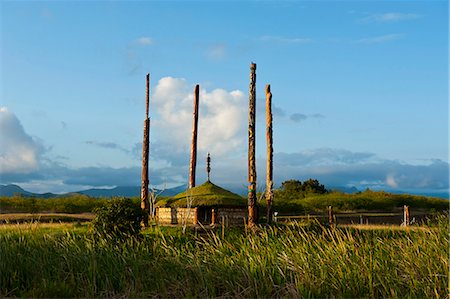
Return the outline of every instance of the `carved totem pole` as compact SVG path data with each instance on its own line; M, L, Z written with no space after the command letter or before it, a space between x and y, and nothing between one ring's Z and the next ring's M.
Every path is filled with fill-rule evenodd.
M267 213L267 222L269 225L272 221L272 206L274 194L273 191L273 141L272 132L273 134L272 127L272 109L271 105L272 99L272 94L270 88L270 84L266 84L266 129L267 151L267 166L266 189Z
M198 83L195 87L194 94L194 98L193 119L192 138L191 149L190 168L189 181L189 188L195 187L196 171L197 148L197 140L198 118L199 95L199 86Z
M208 151L207 156L206 162L207 164L206 170L207 172L207 179L209 183L210 181L210 177L211 167L210 165L211 161L210 154Z
M248 183L249 181L248 190L248 214L249 212L248 225L251 227L257 225L256 193L256 171L255 148L255 123L256 113L255 115L256 107L256 91L255 87L256 83L256 64L252 62L250 69L249 101L249 116L248 143Z
M144 226L148 226L148 220L150 209L148 188L149 184L148 168L149 150L149 132L150 128L149 109L149 84L150 78L148 73L146 76L146 117L144 123L144 129L142 157L142 176L141 199L141 208L144 213Z

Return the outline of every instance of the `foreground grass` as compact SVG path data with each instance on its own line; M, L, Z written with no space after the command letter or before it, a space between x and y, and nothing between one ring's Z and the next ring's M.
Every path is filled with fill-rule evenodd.
M294 224L275 227L262 228L257 232L246 235L243 231L227 230L223 240L220 231L198 234L191 232L183 235L179 228L153 228L146 231L141 239L118 242L111 240L99 240L90 235L84 225L28 225L10 225L0 226L0 297L20 296L25 297L176 297L326 297L413 298L442 298L448 295L448 220L444 216L436 226L399 229L376 227L370 229L353 226L341 228L327 228L316 224L306 225Z

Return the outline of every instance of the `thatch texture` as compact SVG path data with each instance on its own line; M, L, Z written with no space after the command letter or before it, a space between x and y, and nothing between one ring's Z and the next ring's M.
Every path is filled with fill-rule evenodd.
M191 203L192 207L204 207L208 206L215 207L233 207L246 206L247 204L246 200L242 197L236 194L222 188L208 181L203 184L189 189L169 199L160 201L156 204L161 207L187 207L188 199L192 199Z

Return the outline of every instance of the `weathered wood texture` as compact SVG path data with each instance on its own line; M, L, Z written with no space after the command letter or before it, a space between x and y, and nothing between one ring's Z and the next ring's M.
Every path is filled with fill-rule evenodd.
M249 181L248 190L248 215L249 213L248 224L249 226L253 226L257 224L256 196L256 171L255 148L255 137L256 99L256 91L255 87L256 83L256 64L252 62L250 69L249 101L249 114L248 118L249 122L248 135L248 183Z
M148 169L149 149L149 133L150 129L149 108L149 95L150 91L149 86L150 78L148 73L146 76L146 117L144 123L143 147L142 154L142 174L141 197L141 207L144 212L144 225L148 227L148 218L150 209L148 189L149 183Z
M272 95L269 83L266 86L266 130L267 152L267 162L266 169L267 167L266 184L266 191L267 213L267 223L271 224L273 215L273 207L272 209L274 195L273 190L273 142L272 119Z
M199 86L198 83L195 87L194 94L193 120L192 134L191 151L190 165L189 182L189 188L195 187L196 171L197 149L197 139L198 121L198 117L199 95Z

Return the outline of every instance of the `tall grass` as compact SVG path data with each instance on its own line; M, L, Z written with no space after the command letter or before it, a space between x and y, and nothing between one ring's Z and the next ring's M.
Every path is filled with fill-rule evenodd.
M153 228L145 232L141 239L130 239L125 242L110 242L106 239L99 240L93 237L83 228L42 229L38 227L9 226L0 229L0 296L43 297L110 297L114 296L141 297L311 297L426 298L442 298L448 296L448 219L444 217L434 226L394 230L382 228L362 229L353 227L339 228L329 228L316 224L304 225L296 224L261 228L255 233L247 233L234 229L227 230L223 240L220 232L195 233L183 234L179 228Z

